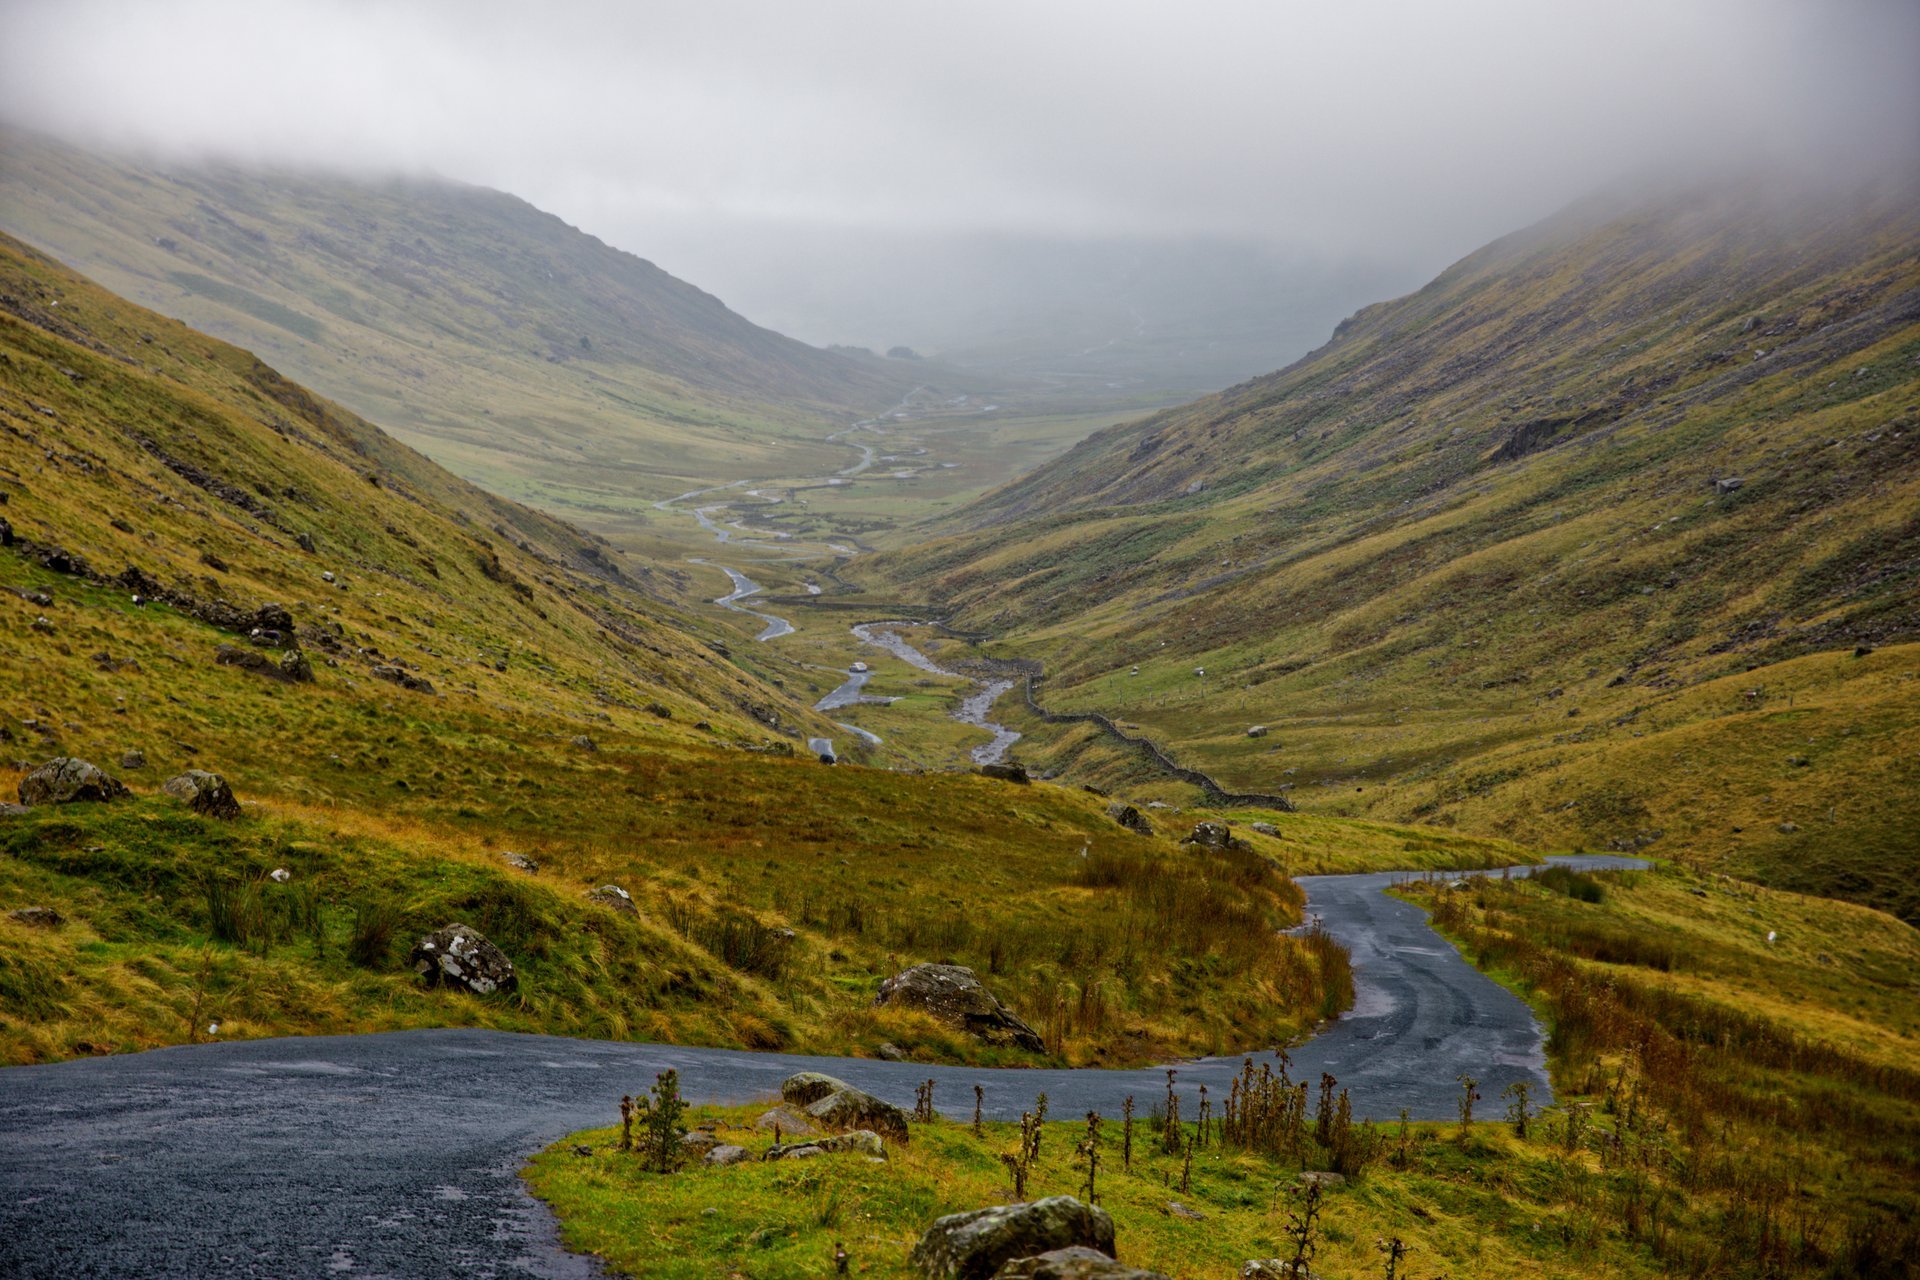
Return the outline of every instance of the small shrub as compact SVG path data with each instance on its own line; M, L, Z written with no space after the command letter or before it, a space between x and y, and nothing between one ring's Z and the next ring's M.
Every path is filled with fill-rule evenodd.
M347 949L349 961L362 968L380 968L387 964L394 939L402 924L402 913L390 904L382 902L363 902L357 907Z

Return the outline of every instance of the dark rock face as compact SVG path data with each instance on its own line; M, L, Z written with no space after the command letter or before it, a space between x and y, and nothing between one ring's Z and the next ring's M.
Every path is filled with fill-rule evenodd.
M1067 1196L1055 1196L1027 1203L996 1206L936 1219L909 1256L912 1265L931 1280L991 1280L1007 1263L1077 1246L1112 1258L1114 1247L1114 1225L1107 1212Z
M822 1129L835 1131L872 1130L886 1139L905 1145L909 1140L908 1117L903 1110L833 1077L811 1072L804 1072L788 1078L782 1085L782 1098L788 1105L803 1108L803 1113L809 1123Z
M372 667L370 674L376 678L396 684L406 689L431 695L436 693L434 686L426 679L395 665L383 664Z
M451 924L424 936L415 944L409 958L415 970L429 986L453 986L481 995L514 990L517 980L511 960L479 932L464 924Z
M1024 766L1016 763L981 764L976 771L982 776L1023 785L1028 784L1031 780Z
M217 664L235 667L289 683L304 683L312 681L313 675L310 663L299 649L284 650L277 660L256 648L243 648L222 642L216 649L215 660Z
M126 787L89 762L78 758L56 757L31 771L18 783L19 802L28 806L82 802L103 802L123 798L130 794Z
M1035 1052L1045 1052L1045 1045L1037 1033L989 992L971 969L956 965L920 964L884 981L874 1003L878 1006L896 1006L920 1009L989 1043L1010 1044Z
M1152 827L1148 821L1134 805L1116 801L1108 806L1107 815L1120 826L1137 834L1152 835Z
M1162 1273L1146 1271L1123 1264L1097 1250L1078 1245L1008 1262L995 1275L995 1280L1171 1280Z
M195 812L215 818L230 819L240 816L241 808L226 780L219 774L201 770L190 770L167 781L162 788L166 794L184 802Z

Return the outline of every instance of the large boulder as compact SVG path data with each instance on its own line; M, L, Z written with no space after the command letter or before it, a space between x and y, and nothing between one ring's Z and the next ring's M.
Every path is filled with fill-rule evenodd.
M465 924L450 924L423 936L415 945L410 955L410 962L428 986L453 986L481 995L513 990L517 984L513 964L505 954L476 930Z
M1023 765L1009 762L982 764L976 770L981 776L1023 785L1030 783L1031 779Z
M799 1072L786 1078L781 1085L781 1098L790 1106L804 1108L834 1093L848 1090L852 1086L836 1078L821 1072Z
M1040 1036L985 988L973 970L959 965L918 964L884 981L874 1004L919 1009L988 1043L1014 1045L1035 1052L1044 1052L1045 1046Z
M1231 829L1224 823L1204 821L1196 824L1190 835L1183 839L1180 843L1211 849L1223 850L1248 847L1246 842L1233 835Z
M1107 1212L1068 1196L1054 1196L1026 1203L996 1206L938 1218L909 1255L911 1264L931 1280L990 1280L1006 1263L1076 1246L1090 1249L1110 1257L1114 1254L1114 1224Z
M1153 829L1148 821L1135 806L1116 800L1107 807L1107 815L1118 825L1137 834L1152 835Z
M168 795L182 801L195 812L215 818L230 819L240 816L241 809L228 783L221 775L203 770L189 770L168 780L162 790Z
M908 1117L903 1110L833 1077L813 1072L802 1072L788 1078L782 1085L782 1098L788 1105L801 1108L807 1122L817 1128L832 1131L872 1130L889 1140L904 1144L909 1140Z
M18 784L18 794L21 803L28 806L82 802L103 802L123 798L131 794L125 786L88 761L70 757L56 757L32 770Z
M996 1273L995 1280L1171 1280L1162 1273L1146 1271L1126 1265L1096 1250L1080 1246L1069 1247L1010 1261Z

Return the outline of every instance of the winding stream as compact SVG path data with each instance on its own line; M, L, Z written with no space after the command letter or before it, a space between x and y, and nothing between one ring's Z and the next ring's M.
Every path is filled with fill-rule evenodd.
M1008 750L1021 739L1021 734L986 718L995 702L1014 687L1015 681L1008 679L980 680L978 690L962 699L951 715L956 720L982 729L994 735L992 741L972 749L971 758L978 765L994 764L1003 760ZM852 634L863 643L880 649L918 669L947 678L968 679L964 674L941 667L889 628L918 625L907 621L862 623L851 628Z

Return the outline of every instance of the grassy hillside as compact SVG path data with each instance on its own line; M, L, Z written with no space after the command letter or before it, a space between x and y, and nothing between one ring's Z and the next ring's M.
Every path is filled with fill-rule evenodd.
M819 446L818 436L893 403L927 373L902 362L816 349L753 325L702 291L507 194L450 182L360 180L212 165L168 165L93 154L10 131L0 138L0 228L33 242L122 295L248 348L288 375L387 427L457 473L500 494L577 515L632 516L630 509L719 477L812 473L824 460L843 466L845 450Z
M1253 853L1203 854L1118 829L1100 799L1072 789L821 765L793 744L829 726L689 633L687 620L649 594L657 576L550 518L481 492L238 350L126 303L17 242L0 239L0 733L0 796L46 758L79 755L124 778L135 798L0 816L0 1061L35 1060L189 1040L217 1021L224 1036L464 1023L743 1046L871 1053L885 1040L928 1058L1002 1057L920 1017L872 1009L877 980L918 959L971 963L1045 1034L1051 1059L1128 1061L1286 1038L1344 1003L1344 957L1321 940L1272 937L1298 919L1300 895L1272 859ZM482 929L521 966L517 995L484 1000L418 990L403 956L419 933L458 920ZM234 823L187 814L159 785L186 767L224 773L246 805ZM631 914L586 897L608 883L632 895ZM35 905L66 920L50 930L5 914Z
M1920 915L1910 870L1920 806L1913 751L1920 726L1920 522L1920 205L1900 190L1784 200L1757 187L1700 191L1659 204L1592 204L1487 247L1412 296L1358 312L1324 348L1288 369L1189 406L1108 431L939 525L942 537L862 566L877 584L956 607L957 625L993 631L1008 653L1046 660L1045 705L1122 715L1231 787L1289 787L1315 812L1431 822L1537 844L1654 850ZM1083 743L1033 742L1035 759L1101 769Z
M1472 1124L1387 1122L1321 1143L1311 1103L1302 1135L1247 1149L1215 1119L1204 1140L1189 1120L1176 1153L1160 1138L1157 1098L1139 1098L1130 1168L1119 1114L1102 1117L1096 1195L1114 1220L1121 1259L1175 1276L1233 1277L1249 1257L1293 1257L1297 1172L1344 1167L1349 1180L1326 1191L1313 1234L1312 1274L1337 1278L1388 1275L1382 1244L1398 1240L1407 1254L1393 1274L1475 1278L1624 1276L1905 1277L1914 1273L1920 1115L1911 973L1920 953L1913 930L1876 911L1668 870L1407 888L1484 966L1534 1001L1548 1024L1556 1105L1508 1096L1479 1098ZM578 1133L536 1158L525 1176L560 1215L568 1245L600 1255L623 1274L658 1278L734 1272L772 1277L820 1275L841 1240L860 1275L914 1276L906 1255L933 1218L1014 1198L1000 1154L1017 1150L1017 1126L993 1123L973 1133L969 1097L935 1096L945 1118L917 1126L883 1171L854 1156L655 1174L617 1147L617 1128ZM1078 1117L1048 1125L1027 1195L1086 1195L1085 1121ZM701 1109L688 1118L756 1151L767 1141L748 1127L761 1108Z

